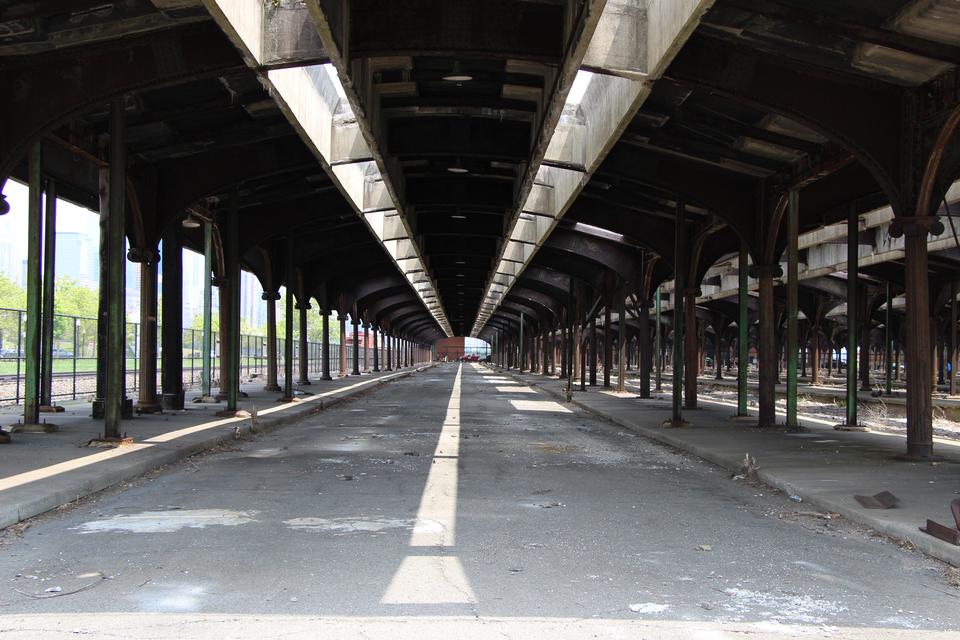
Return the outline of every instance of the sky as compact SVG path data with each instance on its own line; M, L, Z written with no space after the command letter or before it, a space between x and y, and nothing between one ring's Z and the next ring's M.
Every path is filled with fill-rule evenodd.
M8 214L0 217L0 240L11 240L18 257L18 261L26 258L26 242L28 210L28 186L10 179L4 187L3 192L11 209ZM98 235L98 214L58 198L57 232L77 232Z

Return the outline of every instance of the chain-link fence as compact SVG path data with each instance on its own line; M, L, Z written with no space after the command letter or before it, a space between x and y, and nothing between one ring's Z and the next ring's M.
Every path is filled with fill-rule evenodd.
M55 314L52 359L51 399L90 399L96 392L97 346L97 319ZM0 405L19 404L24 395L25 362L26 311L0 308ZM267 338L263 336L242 334L240 338L240 378L265 377L267 372ZM183 329L183 381L185 388L200 387L202 375L203 330ZM139 386L139 367L140 323L126 323L126 389L136 391ZM306 354L309 374L319 373L322 367L322 343L308 341ZM218 332L212 332L211 365L212 386L216 386L219 380L221 349ZM330 350L330 369L335 375L340 369L340 345L332 342ZM277 339L278 371L282 376L285 364L285 340ZM295 340L293 345L295 377L299 372L299 341ZM347 345L346 371L352 371L353 345ZM157 353L161 355L160 337L163 331L158 327ZM368 367L373 368L373 349L369 348ZM381 367L385 366L385 350L381 349L379 359ZM365 347L360 347L359 360L363 369ZM158 386L160 378L160 368L158 363Z

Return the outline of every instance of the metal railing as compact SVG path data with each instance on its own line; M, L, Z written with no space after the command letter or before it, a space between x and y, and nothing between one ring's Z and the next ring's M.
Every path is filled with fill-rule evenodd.
M53 343L51 399L65 399L92 398L96 391L97 345L97 319L55 313ZM0 308L0 405L20 404L23 399L25 375L25 353L26 311ZM267 337L258 335L240 334L240 378L264 377L267 372ZM183 383L185 388L200 387L202 372L202 329L183 329ZM126 389L137 392L139 386L140 323L127 323L126 372ZM308 373L315 374L322 370L322 343L310 341L307 345ZM220 339L217 331L212 333L211 378L214 387L219 379ZM340 370L340 343L330 344L330 369L333 376ZM282 378L285 362L285 339L277 338L278 372ZM294 363L294 377L299 376L299 339L293 343ZM352 371L353 345L347 344L347 372ZM369 347L368 366L373 367L373 348ZM380 349L379 361L384 367L386 350ZM161 354L160 338L162 332L158 326L157 354ZM362 369L366 347L362 347L359 356ZM160 370L158 362L157 373L159 386Z

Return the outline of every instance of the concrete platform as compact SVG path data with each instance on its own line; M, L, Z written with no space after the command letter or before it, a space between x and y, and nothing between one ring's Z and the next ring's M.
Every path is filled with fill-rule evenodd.
M252 417L220 418L215 414L224 409L225 403L194 403L197 392L188 392L185 410L143 415L123 423L124 434L133 438L133 445L111 448L92 448L83 445L103 432L103 421L90 419L90 404L85 402L64 402L65 412L56 415L59 431L54 433L17 433L10 444L0 446L0 528L6 527L165 465L254 431L265 431L291 424L387 383L410 375L433 365L423 365L394 371L351 376L324 382L315 379L294 402L278 403L279 394L263 391L263 380L243 384L240 389L249 395L238 402L238 408L256 415ZM5 428L18 420L14 407L7 407L0 417Z
M948 503L960 496L960 443L934 437L936 454L944 459L939 463L902 462L895 457L905 451L905 436L871 432L838 432L826 421L801 418L804 433L757 429L752 422L738 422L727 419L736 411L736 404L702 400L700 409L683 412L691 427L680 429L664 429L659 426L671 415L670 395L660 394L646 401L633 393L620 394L595 386L582 393L577 384L572 402L582 409L649 438L693 454L736 473L748 452L758 462L758 479L799 499L798 510L823 510L836 513L879 532L910 543L932 556L960 567L960 548L932 537L918 530L929 518L946 525L954 524ZM898 508L886 510L865 509L853 498L854 494L872 494L888 489L902 500ZM565 382L540 375L507 371L512 377L564 399Z

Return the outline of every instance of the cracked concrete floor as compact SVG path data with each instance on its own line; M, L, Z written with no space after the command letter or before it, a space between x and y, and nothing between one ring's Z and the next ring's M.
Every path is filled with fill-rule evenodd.
M942 578L943 566L844 522L795 514L803 507L766 488L731 480L725 472L556 403L544 395L479 366L448 364L412 376L290 427L195 458L31 523L20 538L8 533L0 547L0 634L3 638L76 636L141 638L408 637L704 638L825 636L859 638L955 637L960 625L960 592Z

